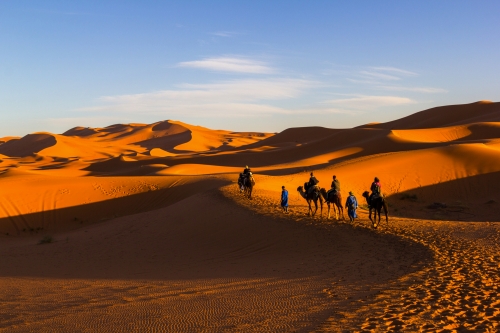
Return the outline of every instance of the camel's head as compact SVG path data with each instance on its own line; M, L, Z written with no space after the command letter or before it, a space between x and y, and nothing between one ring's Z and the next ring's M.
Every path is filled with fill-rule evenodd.
M368 198L369 196L369 192L368 191L364 191L362 195L363 197Z
M298 192L302 192L303 191L303 187L301 186L300 185L297 189Z

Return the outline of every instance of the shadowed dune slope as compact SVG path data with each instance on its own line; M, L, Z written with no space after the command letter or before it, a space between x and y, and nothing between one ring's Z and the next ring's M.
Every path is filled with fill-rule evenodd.
M17 270L15 264L1 268L2 276L33 276L82 278L153 279L178 279L227 278L262 276L275 277L289 275L289 268L294 270L289 278L309 277L319 274L327 267L334 268L334 264L328 263L339 250L349 248L362 241L366 242L372 238L371 233L361 230L352 236L358 239L331 234L324 234L319 230L302 225L268 218L260 218L225 198L216 190L205 187L198 192L181 200L172 201L163 208L139 213L93 225L85 225L81 229L65 233L63 237L68 237L68 243L61 239L48 250L55 253L44 260L25 257L24 260L33 261L32 265L21 265L25 270ZM83 258L78 261L70 260L73 251L78 251L87 250L87 255L99 260L87 261ZM337 256L336 262L346 266L352 259ZM377 258L364 262L374 270L379 264ZM385 257L396 255L395 248L386 247ZM329 246L329 260L325 260L323 250ZM140 201L147 201L146 192L138 195ZM44 251L38 253L35 242L33 249L40 259ZM33 243L33 237L25 237L25 244ZM355 277L362 280L370 278L369 274ZM368 250L365 254L358 252L353 256L368 256ZM312 255L319 263L308 262ZM386 243L385 239L377 239L378 244ZM305 263L302 268L296 266L300 262ZM343 235L349 230L339 230ZM154 256L152 260L143 260ZM337 244L331 243L335 238ZM405 244L401 242L396 247Z
M12 157L21 157L30 156L35 154L42 150L52 146L56 144L56 140L53 134L46 133L35 133L33 134L29 134L19 139L12 139L0 145L0 154Z
M429 128L443 127L450 126L481 122L500 122L500 102L480 101L470 104L456 105L436 107L422 111L416 113L400 119L384 123L359 126L362 127L393 129L406 129Z
M86 177L49 176L22 171L16 169L0 176L2 187L0 187L0 235L7 235L29 236L35 232L54 232L73 229L116 217L128 215L164 207L200 192L227 184L227 180L210 178L190 177Z

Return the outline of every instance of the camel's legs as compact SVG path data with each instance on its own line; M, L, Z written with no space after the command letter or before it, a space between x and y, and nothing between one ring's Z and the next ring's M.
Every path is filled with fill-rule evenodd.
M339 218L341 214L342 220L346 220L345 219L343 208L341 204L341 202L338 206L339 214Z

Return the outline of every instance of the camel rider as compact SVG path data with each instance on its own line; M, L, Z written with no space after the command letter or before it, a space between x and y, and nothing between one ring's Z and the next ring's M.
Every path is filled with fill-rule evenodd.
M381 184L379 178L377 177L375 177L373 183L372 183L370 188L371 192L369 199L369 200L371 204L372 199L382 196L381 188Z
M336 196L339 192L340 194L340 183L336 176L337 175L333 175L333 179L331 184L331 188L327 193L327 197L329 196L330 192L333 192Z
M250 183L254 183L253 176L253 175L250 168L246 165L244 170L243 173L244 181L245 186L249 186L249 184ZM249 183L247 183L245 181L247 179Z
M311 193L316 189L320 190L319 189L317 185L319 182L315 176L314 175L312 171L310 174L310 178L308 183L307 184L307 190L310 194Z
M243 175L244 179L249 178L253 175L252 174L251 169L247 166L249 165L246 165L244 171L243 170Z

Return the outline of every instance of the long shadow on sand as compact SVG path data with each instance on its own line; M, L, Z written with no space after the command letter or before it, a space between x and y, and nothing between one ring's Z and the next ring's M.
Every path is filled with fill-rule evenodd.
M106 211L108 215L114 214L107 207L122 207L123 217L89 225L83 224L79 229L51 234L55 242L47 244L37 244L50 231L49 227L30 237L3 237L0 246L2 256L1 277L37 277L52 278L186 280L213 278L280 278L293 279L316 276L339 281L347 280L351 283L382 283L419 269L432 258L431 252L422 245L391 235L381 234L368 229L348 226L313 227L285 219L266 217L245 209L224 197L216 188L183 198L178 197L166 201L160 197L171 195L167 192L141 194L54 212L33 214L17 218L32 221L69 216L86 211ZM130 206L150 207L139 214L136 208ZM66 223L78 223L71 220Z
M149 191L81 205L56 209L49 209L34 213L12 215L8 217L0 218L0 236L27 236L35 234L45 234L76 229L115 218L150 211L169 206L194 194L225 185L228 181L213 178L209 179L201 179L183 184L177 184L173 187ZM7 207L14 207L15 203L2 202ZM49 203L44 203L43 207L52 205Z
M424 186L395 194L388 197L388 201L390 205L390 214L398 216L427 219L442 220L465 221L498 221L498 216L500 197L500 172L495 172L491 173L466 177L433 185Z

